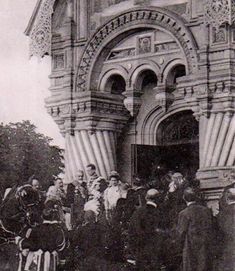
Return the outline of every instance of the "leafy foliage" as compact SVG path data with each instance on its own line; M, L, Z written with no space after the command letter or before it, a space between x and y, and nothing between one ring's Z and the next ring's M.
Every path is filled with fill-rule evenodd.
M17 183L20 184L25 183L33 176L41 181L42 186L47 187L51 181L63 171L63 160L62 151L59 147L50 145L52 139L42 134L36 132L36 126L27 121L12 123L6 125L0 124L0 192L2 193L6 187L12 186Z

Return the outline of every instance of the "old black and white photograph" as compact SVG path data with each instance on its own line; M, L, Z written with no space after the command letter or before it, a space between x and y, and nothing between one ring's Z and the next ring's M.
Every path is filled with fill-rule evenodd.
M0 0L0 72L0 263L0 271L235 271L235 0Z

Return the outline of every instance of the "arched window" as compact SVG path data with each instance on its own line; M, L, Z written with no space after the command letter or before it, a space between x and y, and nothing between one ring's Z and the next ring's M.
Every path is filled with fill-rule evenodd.
M142 72L141 73L137 80L137 86L140 90L144 90L151 89L157 86L158 79L157 78L156 74L151 70L146 70Z
M186 75L186 70L184 65L180 64L172 68L167 76L167 84L168 90L169 92L173 92L175 89L176 84L177 82L177 78L181 77Z
M124 79L121 75L118 74L114 74L109 77L106 83L105 90L113 94L122 94L126 89L126 83Z

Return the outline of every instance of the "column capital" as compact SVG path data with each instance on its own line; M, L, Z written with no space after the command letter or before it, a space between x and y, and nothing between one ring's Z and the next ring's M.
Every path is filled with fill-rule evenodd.
M141 96L143 93L143 91L133 88L127 88L127 90L122 94L126 97L123 102L126 108L130 113L130 114L132 117L136 117L138 114L140 108L142 104Z
M68 132L71 134L76 130L89 130L93 131L97 129L100 130L105 130L116 131L120 132L127 122L130 116L123 103L123 96L119 95L113 95L111 96L106 93L92 91L88 92L84 92L74 93L73 98L69 97L66 98L62 96L59 98L50 99L46 101L48 113L52 116L56 123L59 125L61 133L64 134Z
M155 98L157 105L159 105L165 113L167 111L169 107L174 101L174 97L173 93L168 92L165 84L159 84L158 86L154 88L154 90L156 93Z

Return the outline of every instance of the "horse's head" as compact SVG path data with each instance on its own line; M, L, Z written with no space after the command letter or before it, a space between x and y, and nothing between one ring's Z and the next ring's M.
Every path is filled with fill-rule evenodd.
M24 186L16 187L12 188L9 194L3 201L0 207L0 219L3 227L7 231L17 234L21 233L25 228L33 226L40 220L41 213L39 204L40 200L39 193L33 189L31 185L22 185Z
M16 198L17 198L20 205L20 207L24 212L26 217L25 217L27 221L30 225L34 225L38 220L40 215L39 208L40 199L39 192L36 190L30 185L24 185L20 187L19 187L16 192Z
M31 185L23 185L18 188L15 195L18 199L23 208L28 209L26 208L30 208L33 206L38 205L40 200L38 191L34 189L33 188Z

